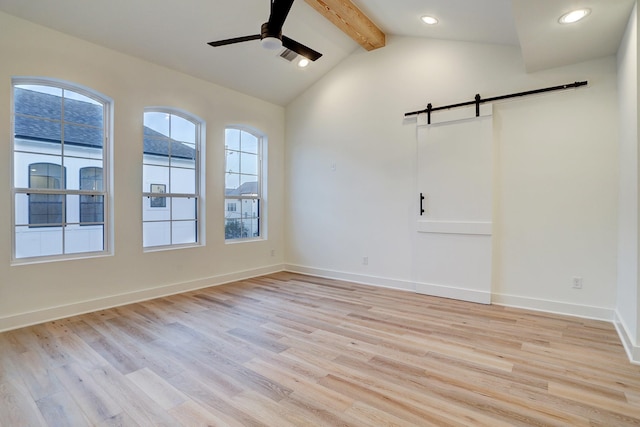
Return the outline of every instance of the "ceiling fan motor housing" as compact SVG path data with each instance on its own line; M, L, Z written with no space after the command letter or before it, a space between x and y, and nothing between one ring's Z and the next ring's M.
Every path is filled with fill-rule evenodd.
M274 50L278 49L282 47L282 32L280 31L276 32L270 30L268 22L261 25L261 43L263 47L270 50Z
M268 38L275 38L281 40L282 38L282 31L280 30L276 32L277 31L272 31L269 27L269 23L267 22L262 24L261 29L261 39Z

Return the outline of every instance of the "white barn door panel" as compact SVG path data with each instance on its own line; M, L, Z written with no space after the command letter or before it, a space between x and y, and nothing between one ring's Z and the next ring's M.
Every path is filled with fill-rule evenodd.
M417 215L413 267L413 280L416 284L416 291L421 293L490 304L492 268L493 144L493 125L490 105L483 106L482 116L462 119L450 119L436 123L419 125L417 131L418 146L417 189L424 197L422 203L423 215ZM469 110L458 111L458 116L463 114L469 117Z

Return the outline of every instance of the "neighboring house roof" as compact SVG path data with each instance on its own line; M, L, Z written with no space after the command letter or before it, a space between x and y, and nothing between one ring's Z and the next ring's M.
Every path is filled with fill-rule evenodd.
M59 143L62 138L62 130L60 125L62 108L62 100L60 96L15 87L15 137L53 143ZM64 111L64 144L78 145L101 148L103 139L103 117L102 106L69 98L65 98Z
M15 87L15 125L14 129L16 138L59 144L62 138L62 131L60 125L62 106L62 98L56 95ZM65 98L64 107L64 144L101 148L103 141L103 106L70 98ZM144 131L144 154L168 156L169 151L171 145L171 155L178 158L195 159L196 152L193 147L170 138L145 126Z
M245 195L258 194L258 184L257 180L252 182L248 182L244 183L235 189L225 188L225 196L238 196Z
M192 145L187 145L176 140L169 138L162 134L144 125L144 153L147 154L163 156L168 156L169 152L169 146L171 146L171 157L189 159L195 159L195 154L196 152ZM166 144L168 140L171 144Z

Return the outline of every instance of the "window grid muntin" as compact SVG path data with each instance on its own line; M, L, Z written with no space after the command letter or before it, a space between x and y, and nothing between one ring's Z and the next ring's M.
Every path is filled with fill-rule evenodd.
M46 78L20 77L12 79L12 113L11 117L12 139L12 157L11 168L12 196L12 222L14 230L12 234L12 262L30 262L34 260L43 261L93 256L108 253L110 249L110 230L108 218L109 206L110 201L108 195L110 190L109 185L110 150L109 143L111 100L86 88L74 84ZM60 158L60 166L66 171L66 159L73 159L93 161L98 160L102 163L103 183L103 190L99 193L82 191L67 188L67 174L63 172L63 182L60 189L55 190L23 187L16 187L16 153L22 153L46 156L54 156ZM16 217L17 196L21 194L57 194L62 195L63 206L62 210L63 218L62 224L58 227L46 225L46 228L60 228L62 236L62 245L59 253L42 255L18 256L17 251L17 239L16 234L19 228L30 227L27 214L27 223L20 223ZM66 221L67 211L67 197L79 194L97 194L102 196L104 203L103 222L94 224L102 227L101 236L102 248L98 250L67 250L66 241L68 237L69 226L79 225L79 222L70 222ZM59 89L61 99L59 120L48 117L23 114L16 112L16 89L30 90L23 86L33 86ZM48 138L34 138L34 142L44 143L53 142L58 143L60 147L59 153L53 154L36 150L21 149L16 146L23 143L18 139L25 139L24 135L16 134L16 117L25 117L60 124L60 140ZM72 156L66 156L65 125L82 126L100 130L102 136L99 146L89 146L95 149L99 148L100 157ZM102 126L93 126L66 120L65 107L66 100L73 99L76 94L89 99L99 108Z

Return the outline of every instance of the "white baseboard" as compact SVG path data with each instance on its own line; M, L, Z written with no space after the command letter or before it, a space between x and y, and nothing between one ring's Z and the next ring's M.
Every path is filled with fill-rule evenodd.
M381 287L414 292L419 292L435 296L458 299L481 303L494 303L500 305L573 316L608 321L614 324L629 358L632 363L640 365L640 348L631 337L626 326L617 312L612 309L500 294L490 294L478 291L387 278L308 267L291 264L279 264L264 267L219 275L188 282L179 283L121 294L23 313L0 317L0 332L100 310L181 293L283 271L291 272Z
M487 303L550 313L612 322L616 328L631 363L640 365L640 346L634 345L619 315L611 308L591 306L539 299L502 294L490 293L466 289L461 289L443 286L370 276L309 267L291 264L285 264L285 271L332 279L343 280L362 284L423 293L434 296L457 299L481 303Z
M410 281L386 278L377 276L365 275L322 269L291 264L285 264L286 271L332 279L344 280L356 283L381 287L422 293L428 295L462 300L479 303L488 304L491 300L491 294L487 292L425 283L419 283Z
M0 318L0 332L86 313L114 307L195 290L259 276L284 271L284 265L280 264L214 276L196 280L147 289L64 305L31 312L21 313Z
M616 309L615 313L614 324L624 347L628 357L631 363L635 364L640 365L640 346L637 345L629 332L629 330L622 318Z
M491 293L471 289L459 288L447 286L423 283L416 283L416 292L423 294L440 297L454 299L483 304L491 304Z
M492 303L516 308L520 308L557 314L568 315L577 317L601 320L612 322L614 318L614 310L610 308L599 307L569 303L510 295L493 293L492 296Z
M342 280L362 284L415 292L415 286L412 282L400 280L383 278L372 276L343 272L332 270L315 268L292 264L285 264L284 269L289 272L325 278L331 279Z

